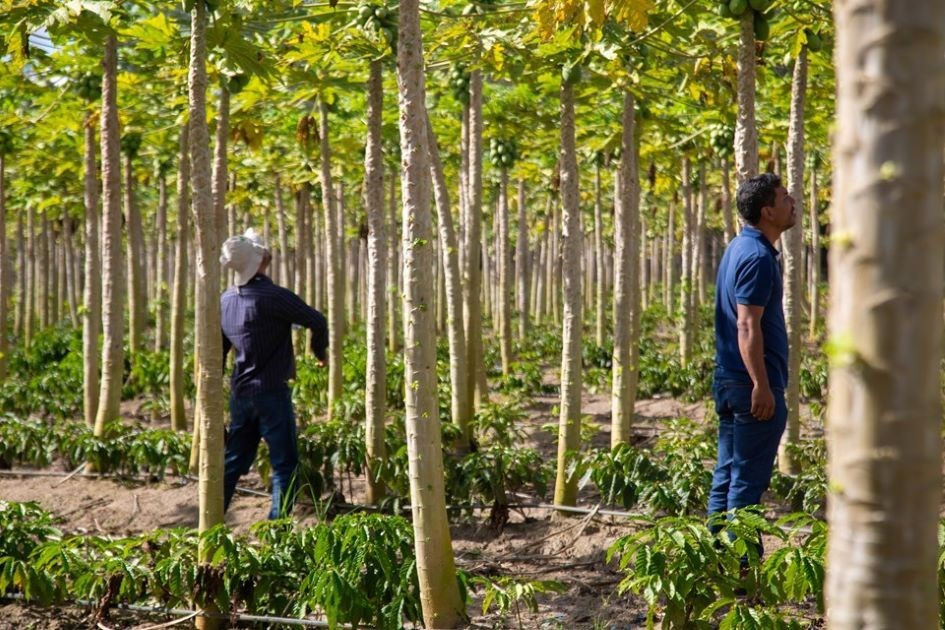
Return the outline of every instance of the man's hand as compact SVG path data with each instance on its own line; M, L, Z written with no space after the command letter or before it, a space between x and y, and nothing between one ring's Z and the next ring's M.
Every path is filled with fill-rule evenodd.
M325 358L317 358L316 356L316 363L318 367L324 368L328 366L329 362L327 355Z
M770 387L766 384L757 384L753 386L751 397L751 412L754 417L762 421L767 421L773 417L775 409L775 402L773 393Z

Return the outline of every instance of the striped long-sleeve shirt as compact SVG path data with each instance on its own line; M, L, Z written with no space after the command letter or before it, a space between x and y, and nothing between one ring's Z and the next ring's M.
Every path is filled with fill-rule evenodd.
M251 396L274 392L287 388L287 381L295 376L295 362L291 334L293 324L311 329L311 347L316 357L325 360L328 343L327 321L321 313L310 307L292 291L276 285L266 275L258 274L246 285L229 288L221 297L221 322L224 359L230 348L234 348L236 354L231 383L231 394L238 397Z

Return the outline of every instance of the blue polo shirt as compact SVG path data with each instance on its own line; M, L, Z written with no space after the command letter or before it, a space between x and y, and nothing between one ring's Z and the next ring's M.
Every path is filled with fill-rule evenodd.
M725 252L719 268L717 279L715 330L716 334L716 367L718 377L751 382L738 348L737 315L737 304L765 307L760 324L764 347L764 359L770 387L785 389L788 373L788 340L782 304L783 284L777 251L758 228L745 226L737 237L732 240Z

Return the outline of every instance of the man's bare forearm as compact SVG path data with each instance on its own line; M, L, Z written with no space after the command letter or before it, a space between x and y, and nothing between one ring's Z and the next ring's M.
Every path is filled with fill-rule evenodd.
M738 321L738 344L740 355L755 386L762 385L769 386L764 359L764 345L759 323L754 321Z

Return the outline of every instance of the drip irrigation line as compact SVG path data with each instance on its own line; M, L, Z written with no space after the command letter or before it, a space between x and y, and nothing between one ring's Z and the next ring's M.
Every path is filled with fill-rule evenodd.
M113 609L134 612L169 615L180 617L201 617L225 620L235 619L241 621L260 623L269 623L318 628L327 628L332 627L327 621L262 615L242 614L231 615L219 613L186 609L138 605L134 604L119 603L109 606ZM22 594L15 593L0 595L0 599L30 603ZM71 603L79 606L93 608L100 602L88 600L73 600L65 604ZM334 627L348 629L354 627L348 624L335 624ZM358 628L373 628L369 626L359 625Z

